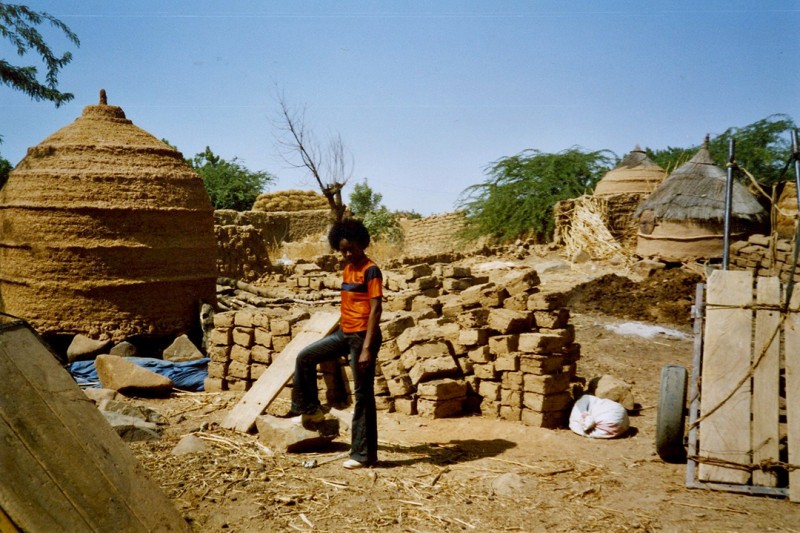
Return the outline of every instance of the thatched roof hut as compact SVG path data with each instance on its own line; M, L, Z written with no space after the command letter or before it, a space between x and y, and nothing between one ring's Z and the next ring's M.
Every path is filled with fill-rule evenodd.
M215 302L216 242L213 227L213 209L201 178L185 163L181 154L128 120L120 107L107 105L102 91L100 104L84 108L82 116L33 147L11 173L0 194L0 310L27 319L40 333L83 333L93 337L119 339L135 335L165 335L188 331L196 321L199 300Z
M636 194L647 195L653 192L666 177L666 171L657 164L647 157L646 153L638 145L630 152L596 184L593 196L609 196L619 194Z
M681 261L722 257L723 252L726 173L714 163L708 152L707 141L692 159L671 173L662 183L634 212L634 217L639 219L636 254L643 257L657 257L670 261ZM767 217L767 213L754 196L743 184L733 181L730 235L731 241L740 239L755 232Z

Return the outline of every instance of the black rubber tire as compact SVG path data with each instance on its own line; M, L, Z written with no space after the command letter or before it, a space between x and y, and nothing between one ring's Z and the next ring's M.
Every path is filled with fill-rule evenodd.
M661 459L671 463L682 462L686 461L686 450L684 445L685 413L687 390L687 369L681 366L672 364L664 366L661 372L660 391L656 425L656 450Z

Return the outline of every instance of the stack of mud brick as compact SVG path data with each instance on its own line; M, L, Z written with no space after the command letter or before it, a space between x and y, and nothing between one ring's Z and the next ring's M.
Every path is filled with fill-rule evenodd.
M736 241L730 245L730 265L732 269L741 270L750 270L757 276L778 276L782 282L787 283L792 274L792 266L794 259L794 247L790 241L757 234L751 236L745 241ZM800 268L794 274L794 282L800 282Z
M477 411L483 416L503 418L541 427L558 427L566 422L571 405L571 383L575 376L581 348L574 341L574 329L570 324L563 294L542 292L536 270L493 271L483 276L473 276L469 268L450 265L414 265L399 273L388 273L386 283L389 296L382 326L384 344L379 355L380 368L396 411L436 418Z

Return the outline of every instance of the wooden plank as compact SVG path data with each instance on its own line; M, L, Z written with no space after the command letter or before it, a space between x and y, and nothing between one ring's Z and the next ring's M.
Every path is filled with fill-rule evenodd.
M257 417L262 414L293 375L296 358L300 351L308 345L328 335L338 327L340 317L340 313L324 312L319 312L314 314L306 324L302 332L295 336L267 369L234 407L224 420L221 426L232 429L247 433L253 426Z
M142 467L122 440L35 334L24 323L0 329L0 434L4 444L0 456L0 506L14 524L24 531L189 531L188 525L157 486L146 478Z
M755 339L753 356L754 360L760 357L754 370L752 403L753 407L752 433L753 453L753 463L757 464L763 461L779 461L779 381L780 331L781 325L779 308L781 304L781 285L778 277L759 277L757 281L756 300L759 307L766 306L772 309L756 309ZM772 487L777 486L777 477L775 473L756 470L753 474L753 485Z
M709 278L707 288L707 308L700 397L700 416L707 416L699 424L699 456L742 464L750 464L751 435L750 424L751 413L750 394L750 378L736 388L741 379L749 375L751 357L753 281L753 274L749 271L718 271L713 272ZM701 462L698 474L699 480L726 483L747 483L750 477L749 472Z
M786 380L785 384L788 455L789 464L800 465L800 311L800 286L796 285L791 296L790 309L785 328L785 364ZM794 502L800 502L800 469L796 469L789 472L789 499Z

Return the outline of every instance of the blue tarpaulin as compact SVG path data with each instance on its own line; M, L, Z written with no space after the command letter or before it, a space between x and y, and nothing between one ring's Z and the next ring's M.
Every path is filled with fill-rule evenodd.
M183 362L172 362L154 358L136 357L125 357L126 360L153 372L166 376L172 380L176 388L189 391L204 391L204 381L207 376L207 368L210 358L205 358ZM99 378L93 360L79 361L70 364L67 368L75 381L84 388L95 387L100 387Z

